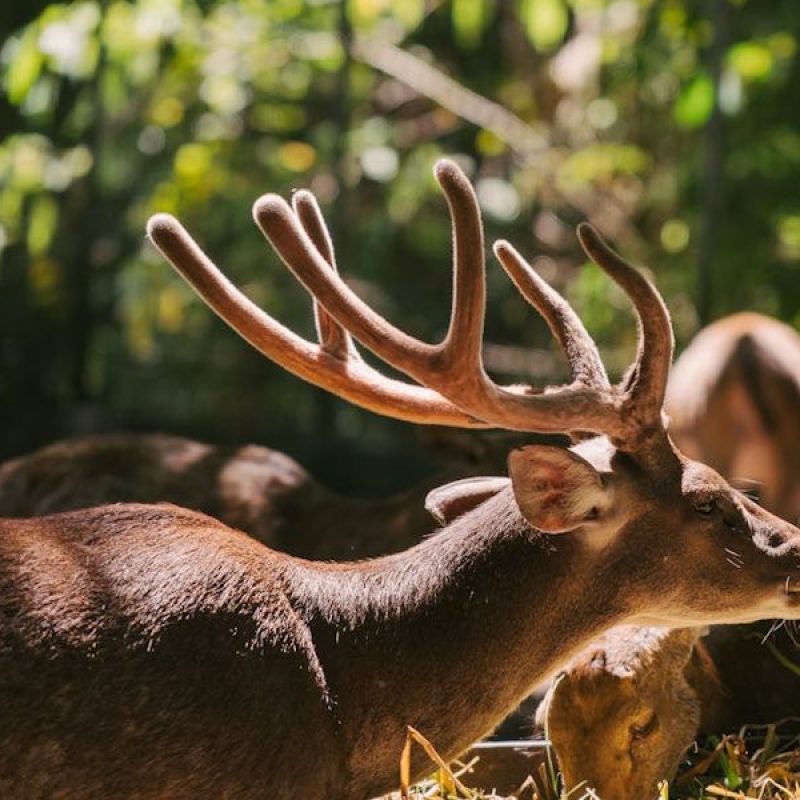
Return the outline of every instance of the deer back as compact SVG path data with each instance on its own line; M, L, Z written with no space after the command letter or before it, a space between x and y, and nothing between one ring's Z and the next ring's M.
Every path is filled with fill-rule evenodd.
M781 517L793 520L800 518L800 450L794 444L800 440L800 335L782 322L756 313L746 312L726 317L703 329L689 345L677 361L671 375L665 405L672 421L670 428L674 440L687 455L701 459L729 478L752 481L760 487L761 503Z

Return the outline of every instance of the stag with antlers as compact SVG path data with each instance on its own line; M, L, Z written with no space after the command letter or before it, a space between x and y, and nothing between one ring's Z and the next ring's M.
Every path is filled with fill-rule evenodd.
M576 315L507 242L497 242L494 252L525 298L542 313L565 350L575 378L570 385L539 392L528 386L500 387L487 378L481 359L484 282L483 235L477 201L468 180L452 162L439 162L435 173L449 203L454 232L454 299L449 331L442 344L428 345L398 330L364 304L337 276L325 227L310 194L297 193L293 209L278 197L266 196L255 204L255 219L279 255L318 301L320 344L309 343L281 326L232 287L174 218L158 214L147 227L152 241L212 307L255 347L297 375L371 410L405 420L472 427L598 435L569 449L532 444L509 454L509 479L474 479L435 491L430 502L448 523L440 533L399 554L357 563L319 564L281 555L201 514L164 506L112 506L37 519L0 521L3 713L0 717L0 787L8 796L135 797L368 798L393 787L407 724L424 732L446 756L454 756L494 726L537 682L604 629L621 622L681 625L799 615L800 531L749 502L709 468L680 456L669 441L661 415L672 350L670 318L654 286L605 246L588 225L578 229L585 251L629 294L640 318L641 342L636 362L621 385L610 384L594 345ZM416 383L387 378L357 356L355 339ZM735 570L724 557L734 541L744 568ZM305 214L318 222L316 234L306 234Z

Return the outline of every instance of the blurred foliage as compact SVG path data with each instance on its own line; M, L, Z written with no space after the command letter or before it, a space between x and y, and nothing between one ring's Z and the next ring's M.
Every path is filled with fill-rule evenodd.
M22 451L61 435L120 427L179 431L210 439L259 441L288 448L313 466L331 454L408 450L407 426L376 419L301 383L253 352L203 306L143 240L144 221L155 210L177 214L231 278L269 312L307 336L312 330L310 304L250 222L250 204L261 192L311 187L330 220L341 269L376 308L413 333L433 338L446 326L450 236L446 210L430 173L436 157L454 155L476 182L490 240L502 236L514 240L553 284L567 293L617 369L630 356L635 334L624 299L593 267L585 269L571 229L589 216L630 256L652 268L672 310L681 343L697 329L697 269L710 270L713 317L748 306L800 324L800 217L797 41L800 23L793 0L774 0L767 15L758 0L348 0L99 0L54 4L31 1L0 12L0 410L4 422L0 456ZM489 365L506 381L532 369L536 383L564 376L560 359L532 357L553 347L548 335L494 264L490 266L487 330ZM467 103L453 87L437 92L431 69L482 96ZM717 203L705 180L710 157L721 160ZM422 69L393 68L398 46ZM715 45L724 51L718 74L709 57ZM703 230L712 231L710 257L702 257ZM717 106L722 126L708 128Z

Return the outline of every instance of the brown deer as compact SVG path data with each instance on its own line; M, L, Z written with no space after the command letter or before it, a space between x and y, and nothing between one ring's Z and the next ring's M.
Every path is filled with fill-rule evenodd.
M800 678L791 664L796 658L795 636L783 627L773 631L774 623L760 623L679 629L627 626L614 627L584 651L556 678L537 712L537 721L545 727L558 759L566 789L591 788L601 800L656 800L659 782L674 777L683 754L700 733L736 733L743 725L775 722L800 714Z
M701 330L676 362L667 390L666 407L671 420L670 431L674 441L688 455L699 458L724 475L749 480L759 485L762 504L774 513L793 521L800 519L800 453L795 445L800 439L800 334L782 322L754 312L742 312L724 318Z
M450 205L455 247L454 299L449 332L442 345L427 345L401 332L364 305L338 277L297 220L310 195L295 197L295 212L277 196L264 196L255 205L255 218L277 251L326 310L319 346L301 339L255 307L222 276L174 218L158 214L147 226L152 241L213 307L251 343L293 372L364 407L408 421L532 431L600 434L570 449L532 445L509 454L509 478L464 483L465 502L455 486L432 498L444 517L453 506L464 512L437 534L406 551L365 562L315 563L278 553L204 515L171 506L116 505L40 518L0 520L0 687L0 790L14 797L209 798L367 798L393 787L407 724L424 732L448 758L487 732L546 675L613 624L694 625L800 615L800 532L731 488L715 471L678 453L667 436L661 409L673 349L669 316L654 286L608 248L588 225L578 229L585 250L631 297L641 322L641 344L633 368L620 386L609 383L594 344L572 310L505 241L494 250L525 298L541 311L566 351L576 380L541 393L528 386L501 387L489 380L481 365L484 271L482 226L474 190L455 164L440 161L435 172ZM349 335L419 383L387 378L357 357ZM726 559L726 548L736 550L745 569L736 569Z
M655 796L659 780L673 778L683 753L700 732L733 731L748 723L770 722L800 714L800 679L781 661L780 652L795 660L797 651L794 638L778 624L715 627L707 637L705 628L674 630L628 627L612 631L581 653L552 685L536 716L547 727L568 789L585 782L603 798L631 800ZM667 406L675 442L725 475L759 487L763 505L785 519L800 519L800 466L794 445L800 436L800 335L775 319L752 313L741 313L722 319L700 332L677 361L667 388ZM735 565L738 557L733 547L727 555ZM776 629L768 643L764 642L772 626Z
M504 469L496 441L483 437L466 441L437 434L433 446L448 449L448 466L418 485L387 498L366 500L337 494L315 480L301 465L284 453L258 445L238 447L215 446L172 435L119 433L80 437L58 442L0 465L0 517L36 516L115 502L169 502L203 512L245 532L274 549L304 558L341 560L387 554L410 547L436 526L424 504L427 493L443 482L489 469Z

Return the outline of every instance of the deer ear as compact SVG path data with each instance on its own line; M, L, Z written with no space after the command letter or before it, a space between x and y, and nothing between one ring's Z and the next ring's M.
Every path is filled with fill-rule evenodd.
M570 450L551 446L533 445L512 451L508 461L510 477L516 501L523 515L534 528L549 533L559 533L572 530L593 519L608 505L609 493L599 473L587 461Z
M442 526L447 524L496 494L509 485L509 479L497 477L471 477L452 482L431 490L427 495L425 501L425 508Z

